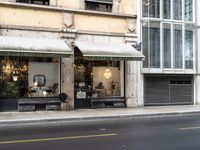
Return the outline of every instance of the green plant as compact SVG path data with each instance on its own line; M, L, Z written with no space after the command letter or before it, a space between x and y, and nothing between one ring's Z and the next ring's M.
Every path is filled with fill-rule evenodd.
M0 92L1 98L5 98L9 99L10 98L14 98L18 97L18 89L19 89L17 85L17 83L13 82L4 82L3 86L0 88Z

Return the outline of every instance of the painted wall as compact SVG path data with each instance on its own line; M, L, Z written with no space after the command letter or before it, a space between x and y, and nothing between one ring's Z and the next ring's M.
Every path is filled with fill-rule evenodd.
M46 9L40 9L23 7L9 7L9 5L3 5L2 7L0 2L0 24L4 25L25 26L32 27L36 27L41 28L39 27L48 28L56 28L61 30L64 28L68 28L87 31L109 32L120 33L125 33L129 32L129 27L132 27L134 23L134 19L130 18L128 19L125 17L121 17L109 16L94 14L77 13L67 12L63 13L63 11L53 11Z
M113 0L113 13L128 14L136 14L136 6L137 0ZM83 9L81 10L85 9L85 0L50 0L50 6L57 7L67 8L72 9ZM16 2L16 0L1 0L1 2Z
M113 0L113 13L126 14L136 14L136 0ZM85 7L85 1L83 0L57 0L57 3L59 7L69 8L78 9L84 9Z

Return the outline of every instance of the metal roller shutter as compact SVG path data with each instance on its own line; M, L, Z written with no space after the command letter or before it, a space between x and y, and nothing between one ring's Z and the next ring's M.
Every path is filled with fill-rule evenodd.
M144 100L144 104L147 105L163 105L182 104L192 104L193 102L193 89L192 76L164 76L153 75L149 76L145 76L144 93L145 93Z
M146 76L145 89L145 103L148 104L164 104L169 102L169 90L168 77L160 76Z

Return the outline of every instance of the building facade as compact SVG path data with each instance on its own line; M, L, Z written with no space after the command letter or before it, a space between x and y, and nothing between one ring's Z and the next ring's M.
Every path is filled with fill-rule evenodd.
M146 106L151 105L155 106L158 105L166 105L189 104L196 104L198 101L199 94L197 94L199 89L198 84L198 50L196 29L197 19L196 7L198 2L195 0L156 0L152 1L148 0L138 1L138 22L137 26L139 35L138 41L142 42L142 51L145 56L145 60L143 63L141 71L142 75L141 80L141 87L143 90L140 99L141 103Z
M138 88L142 81L137 79L142 77L140 73L141 62L143 55L134 49L131 45L138 42L136 30L136 14L137 10L136 5L136 0L67 0L4 0L0 2L0 33L1 37L0 46L0 61L2 62L0 68L0 84L1 90L0 95L1 103L0 110L10 110L17 109L17 102L23 105L23 110L35 110L44 109L49 110L58 108L54 101L51 102L55 105L45 103L44 101L52 97L58 97L60 93L67 93L68 99L69 109L99 107L132 107L138 105L138 98L141 97L138 93ZM36 99L44 102L31 105L27 104L26 99Z

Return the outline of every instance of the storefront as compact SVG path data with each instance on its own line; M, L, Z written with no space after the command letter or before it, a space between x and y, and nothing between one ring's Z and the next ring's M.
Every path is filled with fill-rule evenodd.
M125 80L126 77L125 72L125 61L140 61L145 57L141 53L136 50L130 45L125 44L111 43L103 43L85 42L75 41L74 56L74 70L75 74L74 79L75 79L74 84L75 108L94 108L117 107L126 107L126 102L125 89L126 91Z
M36 39L32 38L10 37L0 37L0 101L0 110L17 110L19 105L19 100L23 98L23 102L27 99L31 102L31 100L40 100L40 103L34 104L23 103L23 105L22 109L27 110L35 110L40 109L49 110L54 107L55 109L59 109L59 106L55 107L58 104L52 99L52 104L41 103L41 101L46 99L53 98L58 96L61 90L61 59L64 57L72 57L72 51L65 42L61 40L51 39Z

